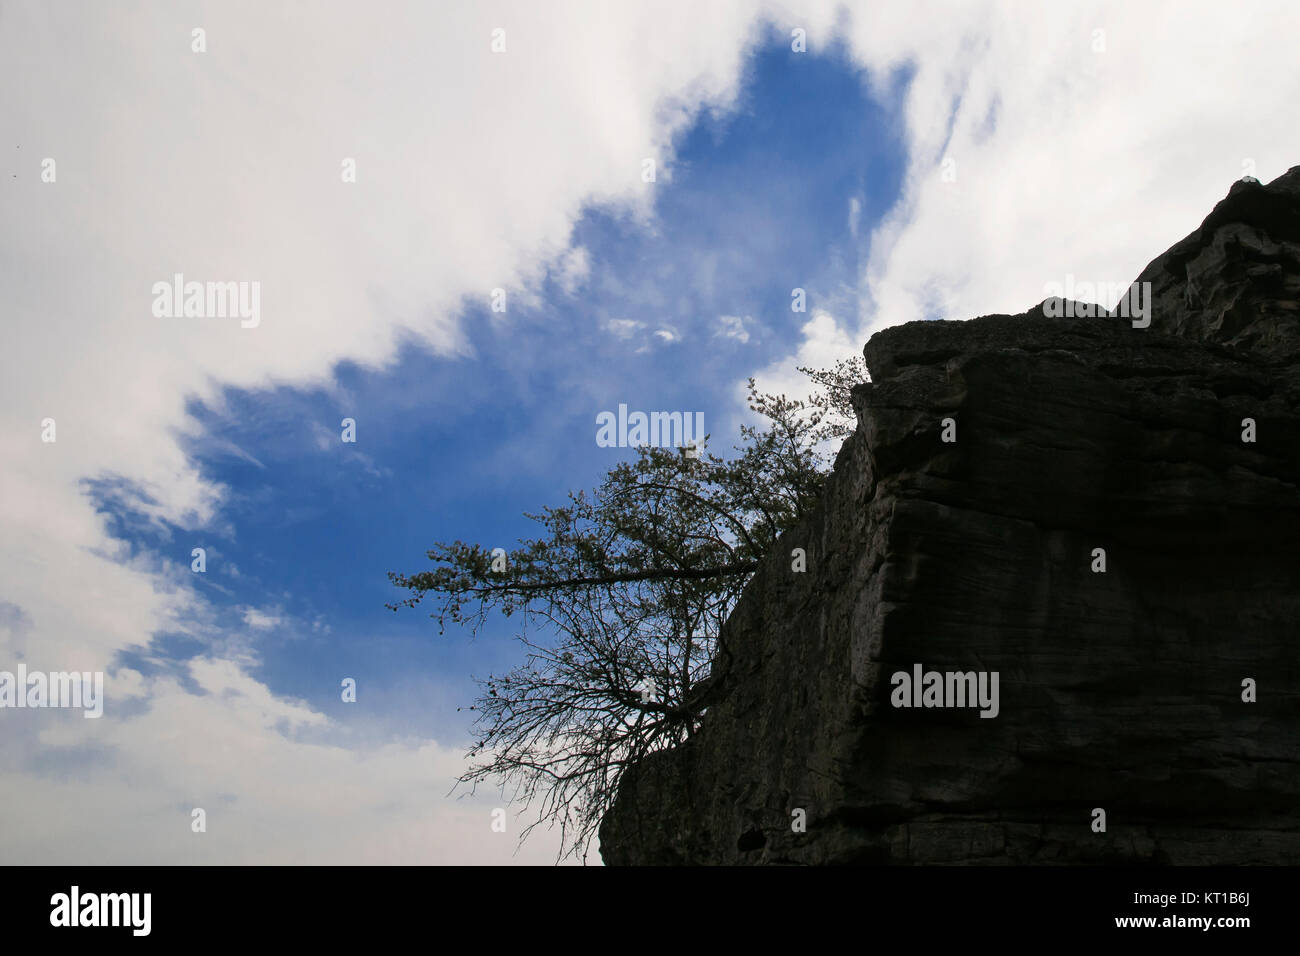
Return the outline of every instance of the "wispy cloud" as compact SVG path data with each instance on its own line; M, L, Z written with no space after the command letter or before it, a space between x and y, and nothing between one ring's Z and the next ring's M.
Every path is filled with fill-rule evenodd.
M625 319L609 319L604 324L605 330L616 337L625 340L632 338L638 332L646 327L645 323L637 320Z
M281 621L279 616L267 613L251 606L243 610L243 620L246 627L255 630L270 630L280 625Z
M724 315L719 317L718 322L719 327L715 335L737 340L743 344L749 342L750 334L747 327L755 321L749 316L742 316Z

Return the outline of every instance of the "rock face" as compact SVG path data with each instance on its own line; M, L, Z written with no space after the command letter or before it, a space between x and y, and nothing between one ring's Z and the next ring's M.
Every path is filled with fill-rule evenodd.
M1138 329L1126 318L1050 318L1040 306L1023 315L907 324L874 335L864 350L873 381L854 390L859 429L843 446L814 517L785 535L752 579L723 632L736 660L698 734L682 747L654 755L631 769L599 833L604 860L612 864L1044 863L1295 864L1300 851L1300 166L1268 185L1237 183L1197 231L1150 264L1137 281L1151 283L1151 325ZM912 675L917 664L925 671L998 674L997 717L971 707L897 707L894 673ZM791 571L794 548L807 550L807 573Z

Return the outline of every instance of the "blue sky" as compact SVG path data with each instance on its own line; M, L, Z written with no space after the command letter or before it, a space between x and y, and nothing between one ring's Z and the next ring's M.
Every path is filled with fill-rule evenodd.
M339 362L328 385L315 388L227 389L219 410L196 401L189 412L203 428L187 444L205 479L231 489L218 521L204 534L142 521L118 495L97 495L124 540L187 569L192 546L208 549L208 570L197 584L213 606L237 627L244 607L256 607L279 621L254 635L261 661L253 673L276 694L288 695L344 722L357 712L385 719L392 730L463 738L475 689L470 677L509 667L520 658L510 622L497 621L473 639L465 628L441 635L423 610L388 611L383 604L400 598L385 572L423 570L432 543L458 539L507 548L534 531L522 513L561 502L567 490L590 487L627 451L596 447L595 414L623 403L631 409L702 411L716 450L737 440L738 382L791 353L812 310L852 299L872 227L896 200L903 168L896 100L870 99L862 74L837 46L815 56L793 53L784 38L772 35L746 62L739 99L732 111L704 111L678 136L670 175L655 187L649 223L607 205L583 208L572 241L587 252L587 275L568 287L556 264L532 296L509 296L504 316L471 301L461 314L473 354L442 358L412 343L381 370ZM122 657L134 669L168 666L209 651L204 641L170 631ZM341 703L338 686L343 676L357 678L358 708ZM357 443L342 443L340 422L348 416L357 422ZM791 288L807 290L808 312L791 311ZM747 319L742 326L720 326L723 315Z

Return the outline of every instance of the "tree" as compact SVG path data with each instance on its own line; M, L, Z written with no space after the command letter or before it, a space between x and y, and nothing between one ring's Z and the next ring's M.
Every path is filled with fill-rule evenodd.
M822 388L804 401L760 393L749 379L749 406L766 420L766 427L742 426L738 456L725 460L701 448L694 457L675 449L640 447L635 460L617 464L593 492L570 493L566 504L529 515L544 531L506 555L460 541L438 544L426 554L437 567L414 574L389 573L392 583L412 593L389 608L414 607L433 594L441 634L448 622L478 631L493 613L520 617L524 661L509 673L480 679L471 767L459 780L472 789L489 780L514 790L512 797L536 808L538 817L522 831L521 840L541 821L560 824L563 854L584 854L615 794L623 769L653 751L678 745L696 730L705 710L725 689L731 655L721 634L724 623L747 580L777 538L813 508L831 461L827 448L853 431L849 389L867 376L860 357L826 370L800 369Z

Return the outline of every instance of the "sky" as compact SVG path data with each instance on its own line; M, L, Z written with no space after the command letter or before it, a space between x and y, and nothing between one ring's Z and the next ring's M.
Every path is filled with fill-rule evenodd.
M0 709L0 863L364 863L551 864L559 832L516 839L528 812L499 793L453 791L469 738L474 680L520 660L511 621L494 621L476 636L383 605L399 598L386 573L423 570L429 546L456 539L508 548L532 531L524 513L561 501L631 453L596 443L596 415L619 408L702 412L715 451L730 448L746 415L744 381L800 395L799 365L827 366L858 351L872 332L905 321L1024 311L1067 277L1121 284L1198 224L1243 174L1267 181L1300 162L1300 71L1289 65L1300 16L1292 4L643 2L359 4L51 2L0 5L0 667L105 672L104 717L57 709ZM157 314L154 283L187 280L260 284L258 321ZM494 807L509 807L507 833L491 830ZM356 702L342 700L343 679L356 680ZM191 829L193 809L205 809L206 832Z

